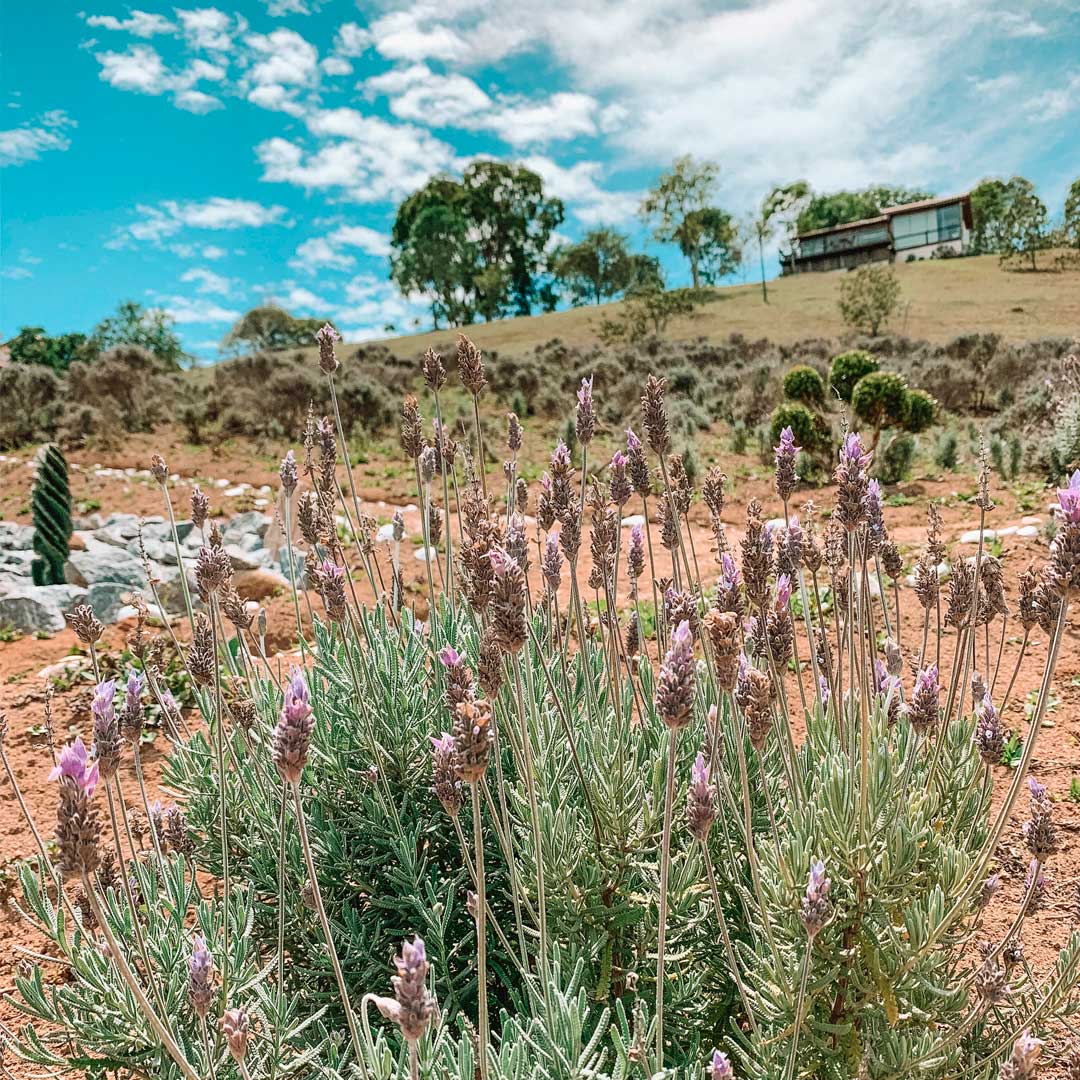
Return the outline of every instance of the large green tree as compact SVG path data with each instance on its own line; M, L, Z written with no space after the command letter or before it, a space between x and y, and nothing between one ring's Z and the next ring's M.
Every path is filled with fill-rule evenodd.
M1005 222L1009 199L1009 190L1005 182L996 178L986 178L970 191L973 224L970 250L975 254L1000 254L1006 249Z
M1038 196L1033 183L1019 176L1010 179L1007 185L1007 202L1003 223L1004 248L1001 253L1002 260L1017 260L1030 263L1030 270L1037 269L1036 257L1039 252L1047 249L1051 242L1048 227L1048 209Z
M322 324L322 320L311 318L296 318L275 303L265 303L247 312L235 323L222 340L222 350L230 352L266 351L310 345L315 343L315 334Z
M405 293L418 292L430 298L434 320L444 319L454 325L472 322L477 317L496 318L506 314L526 315L545 298L543 277L550 238L565 216L562 201L545 195L541 176L522 166L510 163L483 160L468 165L460 181L448 176L435 176L400 205L392 231L391 277Z
M642 219L652 226L654 238L663 243L675 243L689 264L693 287L698 288L704 283L710 283L736 270L742 257L738 229L732 215L713 204L719 178L719 165L708 161L696 161L690 154L674 160L671 170L662 175L643 200L639 212Z
M71 363L77 360L93 359L97 352L93 343L83 333L68 333L51 337L40 327L24 327L7 343L12 361L16 363L43 365L59 373L67 370Z
M567 291L573 304L596 303L619 296L629 289L663 284L657 260L649 256L631 253L627 236L609 228L599 228L587 232L578 242L558 249L552 262L553 276Z
M1062 230L1062 241L1068 247L1080 250L1080 178L1074 180L1067 192L1065 200Z
M892 185L872 185L860 190L843 190L831 193L813 194L797 217L797 228L800 233L822 228L829 228L859 220L878 216L887 207L932 198L932 193L921 190Z
M128 300L120 303L115 314L104 319L95 328L91 340L97 349L102 352L120 345L140 346L172 367L179 368L186 355L174 328L174 320L162 309L147 309L135 301Z
M786 185L773 187L763 199L758 213L752 223L752 230L757 241L763 300L768 304L768 294L765 272L764 247L775 235L779 226L786 221L789 230L793 227L801 207L810 199L810 186L806 181L800 180Z

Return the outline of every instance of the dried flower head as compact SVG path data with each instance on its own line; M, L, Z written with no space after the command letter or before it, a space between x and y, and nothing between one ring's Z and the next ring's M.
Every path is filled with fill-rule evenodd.
M459 812L463 802L460 779L457 774L455 758L456 751L454 735L444 732L439 738L431 738L433 749L432 761L433 781L432 790L448 815L454 818Z
M188 652L188 668L194 682L199 685L208 686L213 682L216 670L216 659L213 632L209 618L202 612L197 612L195 618L193 636Z
M1022 826L1022 834L1029 852L1039 863L1044 862L1056 849L1056 841L1054 825L1052 820L1053 808L1046 787L1032 777L1028 777L1030 817Z
M335 345L342 340L341 336L331 324L327 323L316 332L315 337L319 347L319 366L323 373L329 376L334 374L340 365L336 355Z
M548 533L545 541L544 552L541 562L541 571L545 584L552 594L558 593L561 582L561 572L564 560L559 545L559 538L557 533Z
M435 1009L435 999L427 988L429 967L423 940L416 935L411 943L407 942L403 944L401 955L395 958L396 975L391 979L394 995L393 999L373 995L374 1002L383 1015L398 1024L404 1038L411 1043L417 1042L423 1035L429 1025Z
M977 906L981 909L988 907L994 896L1001 887L1000 875L996 873L987 877L982 884L979 895L977 899Z
M774 481L775 490L782 501L786 504L794 490L799 478L796 471L796 463L798 455L802 448L795 445L795 438L791 426L786 426L781 432L778 445L774 449L774 458L775 462Z
M323 560L318 572L316 583L320 595L323 601L327 618L331 623L341 623L345 621L348 611L345 587L345 570L328 558Z
M973 984L977 995L985 1008L1002 1003L1008 997L1009 989L1008 979L1005 969L998 964L992 955L985 959L976 972Z
M940 697L940 681L937 665L933 664L918 672L911 700L904 712L919 736L923 737L936 730L941 718Z
M191 517L196 528L202 530L209 513L209 499L202 491L200 487L196 485L192 490L190 498Z
M310 702L308 689L301 669L293 667L286 687L283 704L273 736L272 753L273 760L279 774L285 782L294 785L299 783L307 760L311 736L314 725L314 714Z
M128 741L137 746L144 724L144 713L141 697L146 684L146 677L131 669L128 675L125 691L125 702L119 718L120 732Z
M88 645L96 643L101 637L104 631L104 624L96 617L92 608L86 604L81 604L74 607L71 612L65 614L66 619L79 641Z
M406 456L413 461L418 459L423 448L422 419L419 410L417 398L411 393L404 396L400 413L400 444Z
M1002 1066L999 1072L999 1080L1031 1080L1035 1077L1043 1042L1025 1031L1015 1042L1009 1059Z
M642 419L648 443L653 452L661 457L667 454L670 446L670 440L665 402L666 380L650 375L646 382L641 400Z
M446 368L441 354L429 347L423 355L422 364L422 370L425 383L429 390L436 393L442 388L446 379Z
M974 740L981 759L988 765L1000 764L1004 745L1004 732L1001 720L989 696L984 696L978 714Z
M628 460L626 455L621 451L617 451L613 454L610 464L610 485L609 490L611 501L621 509L630 498L633 492L633 487L627 470Z
M575 431L578 443L582 446L587 446L594 436L596 428L596 414L593 396L593 377L582 378L577 394L577 401Z
M626 429L627 445L626 455L628 476L635 492L642 498L647 498L651 491L651 478L647 462L645 458L642 442L632 429Z
M710 643L718 688L729 693L735 689L738 676L738 662L741 646L737 615L729 611L719 611L712 608L705 616L705 631Z
M476 699L471 701L464 701L457 706L453 733L455 745L457 774L462 781L475 784L482 779L487 769L493 738L491 705L484 699Z
M160 453L156 453L151 456L150 472L153 479L160 485L164 486L168 478L168 469L164 458Z
M298 470L294 452L290 449L286 454L279 467L279 477L282 491L286 498L291 498L298 484Z
M457 361L460 380L465 389L475 397L479 395L487 385L481 351L466 335L460 333L457 345Z

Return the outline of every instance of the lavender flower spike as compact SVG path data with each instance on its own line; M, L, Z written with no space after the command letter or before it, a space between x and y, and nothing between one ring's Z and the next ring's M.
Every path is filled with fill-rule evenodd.
M710 829L716 816L713 791L710 782L710 770L703 753L699 752L692 767L691 781L687 797L687 822L689 830L694 837L703 843L707 841Z
M776 490L781 499L786 503L793 491L798 480L798 476L796 472L796 458L802 447L796 446L792 427L788 426L781 431L779 444L774 448L775 468L775 484Z
M49 772L49 781L66 778L75 781L78 787L89 797L94 793L99 779L99 769L96 761L90 765L88 752L81 739L77 736L74 742L61 749L58 764Z
M811 861L810 874L805 894L801 904L800 917L809 937L813 939L827 923L831 912L831 906L828 897L832 881L826 876L824 862L816 859Z
M669 729L678 730L685 727L690 721L693 702L694 678L693 638L688 620L682 620L672 635L670 647L663 661L657 681L655 694L656 706L661 719Z
M735 1073L726 1054L714 1048L711 1064L709 1068L709 1075L708 1080L735 1080Z
M200 1017L205 1018L209 1010L213 994L213 972L214 968L213 957L206 945L205 940L201 935L196 934L193 943L193 949L189 962L189 996L192 1006Z
M314 714L310 704L308 691L301 668L293 668L286 688L283 706L274 732L272 754L274 763L283 780L291 784L299 783L307 759L311 734L314 724Z
M1080 470L1075 470L1069 479L1067 487L1058 489L1057 493L1060 516L1066 522L1072 524L1080 524Z
M440 662L448 669L454 668L461 664L463 659L460 653L452 645L445 645L438 655Z

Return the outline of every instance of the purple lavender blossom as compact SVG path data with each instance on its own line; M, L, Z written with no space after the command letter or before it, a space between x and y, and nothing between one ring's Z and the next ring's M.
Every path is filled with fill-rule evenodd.
M826 874L823 860L812 859L808 882L800 910L800 917L808 935L812 939L821 931L827 922L831 911L831 905L828 898L832 883Z
M734 559L728 551L721 554L721 575L724 586L728 588L736 588L741 584L742 576Z
M977 906L981 909L986 908L990 903L993 897L1001 887L1000 875L996 873L987 877L983 883L980 892L977 902Z
M735 1080L735 1073L726 1054L714 1048L711 1064L709 1070L709 1076L708 1080Z
M627 452L631 455L641 452L642 448L642 443L640 439L631 428L626 428L627 446Z
M831 691L827 680L824 675L819 675L818 679L819 689L819 695L823 709L827 709L831 698Z
M774 449L774 454L777 461L782 457L793 457L800 452L802 448L795 445L795 440L791 426L787 426L781 431L779 443Z
M95 688L94 695L91 706L91 710L95 717L108 718L113 713L116 684L115 678L99 683Z
M857 433L852 432L847 435L841 450L841 462L853 468L861 468L868 462L868 458L863 449L860 437Z
M447 645L442 648L438 654L439 659L443 666L449 669L457 667L462 663L463 659L462 655L451 645Z
M58 763L49 773L49 781L65 778L74 780L89 798L94 792L98 783L99 771L98 762L88 763L88 752L80 737L76 737L73 743L67 745L61 749Z
M1069 479L1068 486L1057 490L1060 517L1069 524L1080 524L1080 470L1075 470Z
M779 614L786 612L791 599L792 589L790 578L787 574L781 574L776 583L775 611Z
M572 465L571 455L566 443L560 440L552 454L551 461L552 469L557 471L561 469L566 470L570 469Z
M126 700L125 707L129 710L138 710L140 707L140 701L146 682L145 676L141 675L133 669L129 673L126 686Z

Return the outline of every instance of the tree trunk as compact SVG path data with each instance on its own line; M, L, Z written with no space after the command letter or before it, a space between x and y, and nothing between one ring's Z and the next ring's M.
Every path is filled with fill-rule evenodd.
M763 243L760 233L758 237L759 251L759 258L763 299L765 304L769 303L768 298L763 253Z

